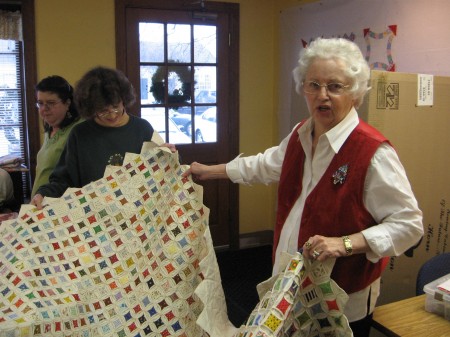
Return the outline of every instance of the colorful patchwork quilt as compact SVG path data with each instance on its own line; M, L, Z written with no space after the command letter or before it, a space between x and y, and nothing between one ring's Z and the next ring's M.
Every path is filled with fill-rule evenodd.
M334 327L337 336L352 336L343 334L346 320L341 311L345 301L343 293L329 278L331 270L317 265L308 271L308 264L299 256L293 257L285 272L278 276L251 315L246 325L237 329L229 321L218 267L208 225L209 209L202 203L203 188L181 174L187 168L180 165L177 154L151 143L145 143L140 154L127 153L122 167L107 167L104 177L81 188L68 189L60 199L45 198L46 207L40 211L30 205L23 205L17 219L3 221L0 226L0 337L62 336L81 337L112 337L177 336L181 337L284 336L335 336L323 334Z
M245 325L241 327L234 337L267 337L271 336L296 337L304 336L313 337L348 337L353 335L343 311L349 297L330 277L335 260L329 259L324 262L313 260L303 259L302 254L298 253L289 260L284 272L259 285L258 288L261 300L252 312Z

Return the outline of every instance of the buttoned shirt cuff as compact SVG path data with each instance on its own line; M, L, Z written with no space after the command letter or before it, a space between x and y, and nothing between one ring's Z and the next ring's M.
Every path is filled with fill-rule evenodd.
M382 230L379 229L377 225L369 228L362 231L362 235L363 234L370 248L370 251L366 253L366 258L373 263L378 262L382 257L391 255L392 247L392 242L388 235L383 235Z
M242 155L242 153L241 153L234 159L228 163L226 165L226 171L227 175L232 182L235 183L247 185L251 185L249 183L245 182L240 172L239 167L239 159Z

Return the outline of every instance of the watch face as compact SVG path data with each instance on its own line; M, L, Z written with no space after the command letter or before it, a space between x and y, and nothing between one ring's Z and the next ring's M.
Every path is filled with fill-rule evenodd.
M351 241L348 236L341 237L343 238L344 245L346 252L347 255L351 255L352 253L352 245Z

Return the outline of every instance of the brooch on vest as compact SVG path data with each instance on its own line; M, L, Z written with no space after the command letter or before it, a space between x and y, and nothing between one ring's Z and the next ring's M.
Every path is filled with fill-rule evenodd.
M333 180L333 184L343 184L345 181L347 175L348 169L348 164L346 164L342 166L338 168L338 169L332 176Z

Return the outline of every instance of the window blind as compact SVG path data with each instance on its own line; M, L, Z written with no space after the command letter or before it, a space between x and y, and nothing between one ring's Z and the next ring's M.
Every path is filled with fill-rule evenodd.
M23 129L22 96L21 93L21 71L20 48L20 42L9 40L0 40L0 156L9 155L19 156L23 158L24 154Z

